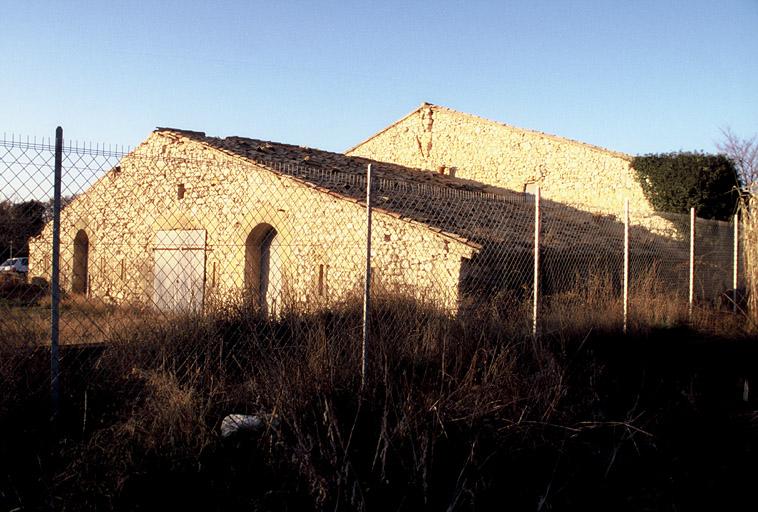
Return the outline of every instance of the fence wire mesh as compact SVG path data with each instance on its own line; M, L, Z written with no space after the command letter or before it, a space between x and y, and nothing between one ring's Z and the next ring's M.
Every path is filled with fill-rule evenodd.
M219 365L233 361L239 371L250 371L255 362L232 349L253 332L270 340L270 350L294 350L308 330L297 331L297 320L288 323L286 336L277 330L281 319L321 315L325 328L340 335L341 345L333 348L355 363L361 346L360 309L367 261L371 268L371 330L400 335L411 326L391 323L393 308L426 308L450 317L492 312L530 329L533 293L536 197L386 163L373 162L371 252L367 259L366 160L307 148L232 137L217 139L195 132L160 129L133 151L63 145L60 250L62 372L87 364L89 380L97 380L101 355L118 347L181 370L208 356L206 335L213 330ZM0 258L15 266L1 272L0 335L6 355L0 365L0 388L27 386L20 393L45 384L43 379L30 378L19 385L18 375L44 375L50 344L54 144L6 137L1 143ZM540 203L540 323L547 329L558 328L566 317L604 308L607 323L621 327L624 253L624 214L604 215L544 199ZM630 313L654 295L669 303L687 304L689 287L690 229L688 215L631 212L629 265ZM695 228L695 291L699 303L717 301L733 284L733 223L698 219ZM181 332L194 332L196 341L169 358L164 348ZM132 369L126 362L116 370L127 376Z

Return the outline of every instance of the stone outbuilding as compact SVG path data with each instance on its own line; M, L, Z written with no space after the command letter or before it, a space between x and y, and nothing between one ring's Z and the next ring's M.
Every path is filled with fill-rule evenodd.
M420 107L361 143L346 151L346 154L418 168L475 181L520 192L531 192L536 186L540 187L542 197L589 211L620 216L627 198L630 203L630 210L638 217L654 213L631 167L632 156L584 143L540 132L515 127L424 102Z
M159 128L143 143L63 209L61 223L61 283L64 290L117 303L153 303L164 310L197 310L212 300L246 296L255 306L272 313L290 304L315 305L349 299L360 292L365 261L365 177L368 160L302 147L237 137L213 138L199 132ZM373 261L376 281L386 289L401 289L452 309L456 308L462 261L472 258L481 246L466 238L454 221L447 227L432 205L413 202L414 190L433 185L446 191L483 189L448 177L419 173L400 166L374 163L379 192L383 181L402 187L408 192L397 194L394 201L377 196L373 220ZM49 279L52 226L47 224L40 236L30 242L31 276Z
M61 217L61 283L64 290L116 303L155 305L162 310L198 310L213 303L243 298L257 308L273 314L288 306L311 307L354 299L362 290L366 240L365 179L367 165L371 163L375 179L372 243L372 264L375 289L412 296L456 312L465 297L488 296L505 289L525 289L532 278L534 201L531 195L482 184L456 176L303 147L238 137L214 138L200 132L160 128L63 209ZM617 265L620 225L612 217L586 213L548 201L543 203L543 259L548 264L552 258L575 261L590 269L586 258ZM50 224L30 244L30 276L49 279L52 230ZM553 273L574 277L564 264ZM609 259L599 247L615 252Z

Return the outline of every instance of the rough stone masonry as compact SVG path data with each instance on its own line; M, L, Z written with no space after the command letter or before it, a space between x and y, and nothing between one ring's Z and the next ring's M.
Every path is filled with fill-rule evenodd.
M304 147L236 137L216 138L188 130L159 129L63 210L61 222L61 283L64 290L122 304L158 305L165 308L198 310L214 303L243 299L272 314L287 307L310 308L347 301L361 294L365 254L365 171L370 162L383 189L376 196L371 260L377 289L421 299L455 312L466 294L523 286L531 277L533 203L524 192L537 183L545 190L543 250L564 261L592 258L611 261L619 256L617 249L623 200L629 197L634 214L641 218L639 236L655 240L648 250L657 254L673 242L671 224L653 213L632 173L627 156L576 142L511 127L426 104L344 155ZM52 225L30 242L30 276L49 279Z
M346 154L447 174L521 192L531 191L538 184L544 198L595 212L621 216L625 199L629 199L631 213L637 218L649 216L653 211L631 167L631 156L583 143L539 132L518 128L439 106L425 103L408 115L349 150Z
M205 304L186 303L200 285L200 302L224 301L250 295L255 303L273 313L289 306L308 307L348 300L361 292L365 255L365 205L358 199L366 189L346 190L345 182L326 179L334 173L365 173L365 160L299 147L238 138L215 139L196 132L159 129L61 212L61 283L64 290L118 303L183 305L194 310ZM472 257L476 247L461 237L429 226L393 211L376 208L372 240L376 283L386 290L406 293L454 310L458 299L458 283L462 259ZM49 279L52 227L49 223L40 236L30 242L30 276ZM322 187L314 175L302 180L297 174L320 162ZM159 297L158 288L175 296Z

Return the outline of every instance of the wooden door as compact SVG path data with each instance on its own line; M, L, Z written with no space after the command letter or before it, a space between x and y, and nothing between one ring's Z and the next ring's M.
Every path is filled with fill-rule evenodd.
M206 232L202 230L172 230L156 232L154 249L153 300L156 308L162 311L181 312L198 312L202 310L204 297L205 274Z

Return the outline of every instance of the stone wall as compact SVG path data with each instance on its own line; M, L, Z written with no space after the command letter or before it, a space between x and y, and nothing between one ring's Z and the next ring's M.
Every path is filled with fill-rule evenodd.
M425 104L420 108L378 134L348 151L348 155L359 156L447 174L521 192L532 190L534 184L538 184L544 198L595 212L620 216L624 210L624 200L628 198L633 217L645 217L653 212L631 168L631 157L586 144L529 130L520 129L441 107Z
M289 305L308 307L345 300L361 292L365 257L365 207L358 202L270 170L172 132L156 132L61 212L61 283L64 290L71 291L74 262L74 237L83 229L89 240L88 295L111 302L150 304L153 292L153 254L156 232L168 230L206 230L205 287L206 300L234 300L245 293L246 240L255 227L265 223L277 230L270 247L270 284L266 299L273 312ZM375 280L379 287L429 300L454 311L458 300L458 286L462 259L473 256L473 248L419 224L378 210L374 216L372 251ZM30 242L30 276L50 279L51 225L47 225L40 236Z

